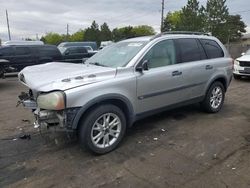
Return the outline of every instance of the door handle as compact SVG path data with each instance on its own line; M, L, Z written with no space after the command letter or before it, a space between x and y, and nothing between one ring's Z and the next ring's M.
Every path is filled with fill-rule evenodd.
M206 65L205 69L208 70L214 69L213 68L213 66L209 65Z
M173 71L172 74L172 76L178 76L182 74L182 72L180 71Z

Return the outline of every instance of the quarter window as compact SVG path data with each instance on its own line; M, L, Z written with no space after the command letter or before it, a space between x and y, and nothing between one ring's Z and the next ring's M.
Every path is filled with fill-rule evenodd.
M219 47L218 43L212 40L204 39L202 39L200 40L204 48L209 59L215 58L224 57L224 53L220 46Z
M166 40L158 43L150 49L144 57L142 61L148 60L148 67L150 68L154 68L166 66L174 64L176 64L176 59L175 46L173 40Z
M185 39L177 39L178 46L180 51L181 58L181 62L187 62L196 61L204 59L206 59L206 55L200 44L198 43L196 39L187 39L183 38Z

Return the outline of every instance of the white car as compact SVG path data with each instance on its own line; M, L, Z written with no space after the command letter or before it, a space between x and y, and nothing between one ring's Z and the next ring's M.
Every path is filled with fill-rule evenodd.
M233 74L235 79L239 79L243 76L246 76L250 77L250 49L244 53L242 53L242 56L238 58L234 61L234 65Z

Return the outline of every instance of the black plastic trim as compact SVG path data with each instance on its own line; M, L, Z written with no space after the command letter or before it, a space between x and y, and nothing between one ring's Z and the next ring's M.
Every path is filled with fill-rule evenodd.
M174 92L180 90L186 89L192 87L198 86L206 83L204 82L200 82L200 83L188 85L184 86L178 87L171 89L161 91L148 94L140 96L138 96L138 99L141 100L148 98L153 97L160 95L162 95L168 93Z
M129 116L127 120L128 124L128 127L130 127L134 121L135 115L133 107L129 100L125 96L118 94L108 94L101 96L94 99L90 101L82 107L80 109L76 115L73 121L72 128L73 129L77 129L78 125L79 122L83 114L91 107L99 103L103 102L107 100L120 100L126 104L128 110Z

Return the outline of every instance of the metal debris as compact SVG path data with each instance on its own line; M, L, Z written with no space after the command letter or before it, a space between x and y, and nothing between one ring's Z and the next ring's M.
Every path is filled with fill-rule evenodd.
M30 140L31 139L31 135L27 134L25 134L18 137L21 139L25 139Z

